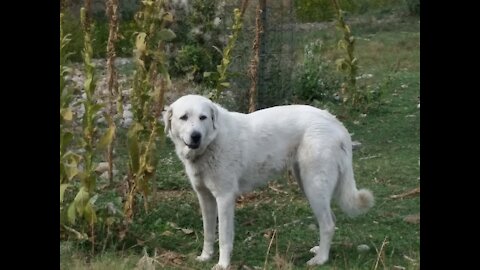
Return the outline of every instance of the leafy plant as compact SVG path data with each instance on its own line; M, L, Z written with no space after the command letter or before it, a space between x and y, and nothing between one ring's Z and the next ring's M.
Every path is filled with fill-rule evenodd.
M346 75L341 90L341 96L344 103L348 103L353 107L355 107L357 100L357 94L356 79L358 67L358 59L354 55L355 43L355 39L351 32L350 27L346 23L344 19L344 12L341 10L337 0L331 0L334 6L337 13L337 28L343 33L343 37L339 40L337 45L339 49L345 51L345 57L340 58L336 60L337 69Z
M133 80L132 105L134 121L128 131L127 136L128 153L129 157L128 168L129 191L124 206L124 211L127 221L131 222L133 218L133 213L137 193L142 194L145 211L148 211L147 197L150 193L150 182L155 174L157 160L155 155L157 134L162 134L159 129L157 118L159 117L163 107L165 90L171 85L170 77L166 65L166 58L164 52L165 42L173 40L176 36L173 31L167 28L167 23L173 22L173 16L167 9L163 0L148 0L142 2L142 9L134 16L141 31L136 33L134 56L136 68Z
M188 79L197 82L202 82L203 80L202 74L210 67L213 66L211 56L208 50L200 46L191 44L193 45L185 45L181 47L177 54L173 67L176 71L177 74L186 74Z
M328 61L322 54L323 44L320 39L308 44L304 46L303 62L297 69L294 75L295 87L294 93L297 99L311 102L315 100L319 102L331 101L334 102L337 93L340 88L340 78L335 73Z
M108 112L103 116L107 119L109 127L108 131L113 132L112 139L108 144L107 149L108 173L108 178L111 187L113 184L113 145L116 127L114 122L112 119L116 112L116 111L120 112L124 111L122 107L123 103L121 92L118 91L118 85L117 72L115 66L116 50L115 46L118 38L118 0L107 0L106 5L106 12L109 19L109 31L107 49L107 80L109 93ZM115 96L117 96L117 107L115 111Z
M178 38L173 41L169 56L169 61L170 71L172 76L186 76L189 80L211 86L211 81L207 78L202 77L204 72L214 69L221 57L216 48L221 48L223 45L223 29L221 24L223 16L220 6L222 4L217 0L190 0L188 10L182 9L177 9L175 16L175 24L171 26Z
M203 77L211 77L216 82L214 90L209 95L211 99L215 101L219 99L223 91L230 86L230 84L227 77L228 75L227 71L232 59L232 52L234 47L242 28L242 23L243 13L236 7L233 12L234 14L234 22L232 28L232 34L228 36L228 40L226 45L222 52L222 58L221 62L217 67L217 72L205 72Z
M61 217L60 224L62 227L66 225L65 216L66 214L64 200L65 194L67 189L73 185L70 183L79 173L78 166L81 160L81 156L80 156L69 149L73 142L74 135L71 129L71 123L73 119L73 113L70 105L73 99L73 89L66 86L66 77L68 74L68 70L65 65L69 55L67 52L67 46L70 41L70 35L66 35L63 28L64 16L62 12L60 15L60 209Z
M97 104L94 100L94 95L96 86L95 67L92 60L91 30L93 26L87 18L86 8L81 8L81 20L84 33L84 49L82 53L84 61L85 73L85 78L84 88L86 95L86 99L82 101L85 111L82 121L82 137L79 139L80 143L80 147L84 149L81 160L82 160L83 170L79 171L78 175L81 185L75 197L68 207L67 213L67 217L70 224L76 224L78 218L84 219L90 227L91 232L92 249L94 245L93 227L97 220L94 204L98 197L95 193L96 181L95 166L94 157L98 151L105 149L112 139L114 133L114 129L110 128L100 138L98 129L95 125L98 111L102 108L102 104Z

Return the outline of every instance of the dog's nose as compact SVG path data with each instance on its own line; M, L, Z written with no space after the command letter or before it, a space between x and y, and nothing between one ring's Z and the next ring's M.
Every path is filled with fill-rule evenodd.
M201 133L196 131L194 131L193 133L192 131L191 138L192 142L194 143L198 143L200 141L201 137Z

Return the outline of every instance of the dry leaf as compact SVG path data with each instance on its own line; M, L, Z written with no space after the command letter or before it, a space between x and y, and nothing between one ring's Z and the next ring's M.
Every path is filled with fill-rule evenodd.
M164 231L161 235L162 236L171 236L175 233L171 233L173 232L166 230L168 231Z
M182 228L182 230L181 228L182 232L188 235L193 233L194 231L192 229Z

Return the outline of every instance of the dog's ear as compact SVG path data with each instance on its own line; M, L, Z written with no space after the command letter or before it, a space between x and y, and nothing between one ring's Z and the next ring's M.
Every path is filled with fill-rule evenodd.
M164 111L162 112L163 120L165 127L164 131L167 135L168 134L171 128L172 109L172 107L170 106L166 106Z
M217 125L218 117L218 109L216 104L212 102L211 107L211 118L212 116L213 129L215 130Z

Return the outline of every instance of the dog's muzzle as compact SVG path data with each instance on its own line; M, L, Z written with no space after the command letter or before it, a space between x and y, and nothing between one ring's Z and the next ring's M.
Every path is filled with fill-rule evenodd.
M189 143L183 142L191 149L195 149L199 148L201 142L201 138L202 136L200 132L195 131L190 135L190 139L191 143Z

